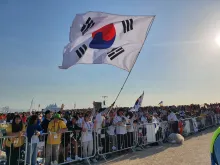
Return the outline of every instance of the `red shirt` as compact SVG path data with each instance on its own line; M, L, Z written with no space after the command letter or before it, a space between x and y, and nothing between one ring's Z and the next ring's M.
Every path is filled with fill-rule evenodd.
M25 116L21 118L23 123L26 123L27 117Z

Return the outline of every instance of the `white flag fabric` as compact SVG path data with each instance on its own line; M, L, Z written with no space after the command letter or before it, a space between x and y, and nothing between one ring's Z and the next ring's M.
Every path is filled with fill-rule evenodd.
M31 102L30 109L29 110L30 114L32 114L33 106L34 97Z
M63 59L62 66L59 67L62 69L67 69L72 66L76 64L110 64L125 70L130 71L133 66L140 51L143 45L149 30L151 26L155 16L131 16L117 15L99 12L88 12L84 14L77 14L74 20L70 29L69 39L70 43L65 46L63 54Z
M134 107L132 111L135 111L133 110L138 111L142 104L143 99L144 95L144 91L143 93L136 101Z

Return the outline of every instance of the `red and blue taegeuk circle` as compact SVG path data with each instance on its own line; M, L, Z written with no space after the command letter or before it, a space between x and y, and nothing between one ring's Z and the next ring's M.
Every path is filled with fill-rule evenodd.
M97 49L105 49L110 48L113 44L115 40L116 36L116 31L114 25L115 24L109 24L105 26L104 26L101 28L92 33L92 38L93 38L89 45L90 48Z

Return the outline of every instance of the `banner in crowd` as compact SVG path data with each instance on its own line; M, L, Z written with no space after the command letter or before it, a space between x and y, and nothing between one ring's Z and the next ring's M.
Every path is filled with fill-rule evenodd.
M70 43L64 48L62 66L59 67L62 69L67 69L72 66L76 64L110 64L125 70L130 71L133 66L142 47L155 16L132 16L118 15L99 12L88 12L84 14L77 14L74 20L70 29L69 39Z
M144 95L144 91L141 96L137 99L134 105L134 107L129 111L134 111L132 112L136 111L136 113L139 109L141 107Z
M198 125L195 117L193 118L192 119L193 124L194 132L198 132Z
M102 108L102 102L93 102L93 103L95 110L98 110Z

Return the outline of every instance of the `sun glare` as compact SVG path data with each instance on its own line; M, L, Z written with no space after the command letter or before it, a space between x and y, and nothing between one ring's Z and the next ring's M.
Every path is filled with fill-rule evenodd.
M220 47L220 33L216 38L216 42Z

